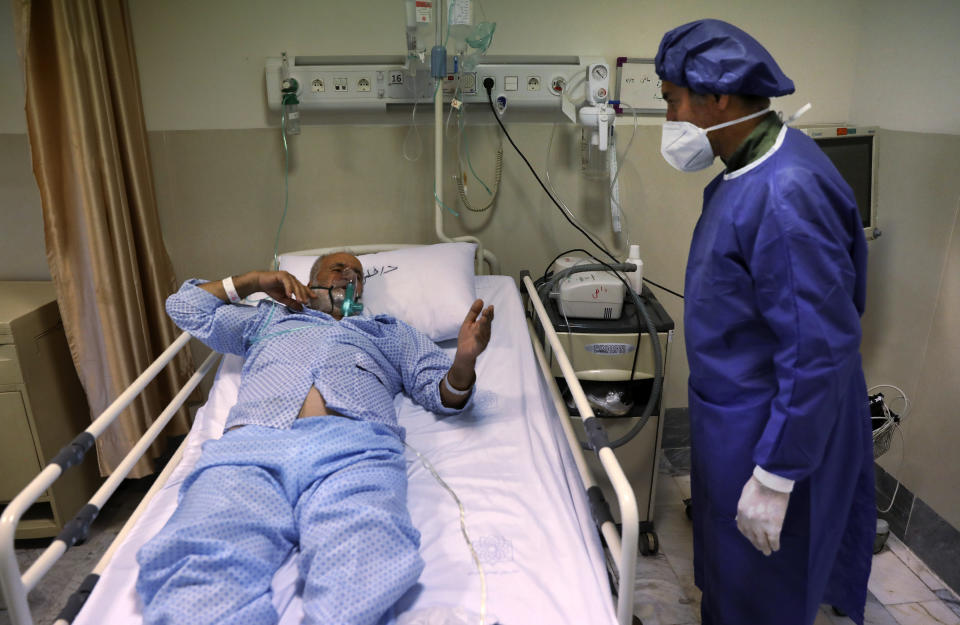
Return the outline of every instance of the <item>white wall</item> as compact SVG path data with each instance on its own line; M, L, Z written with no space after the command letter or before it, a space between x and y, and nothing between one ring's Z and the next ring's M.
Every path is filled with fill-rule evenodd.
M26 133L26 126L24 111L24 100L23 79L16 48L16 41L14 33L12 8L16 3L12 2L7 5L6 9L0 9L0 87L0 134L15 133Z
M33 176L26 133L23 81L14 33L12 3L8 3L7 7L0 10L0 219L0 280L50 280L50 274L46 260L39 192Z
M347 2L244 0L129 0L146 122L150 131L217 129L276 128L279 120L267 113L263 72L264 59L285 50L290 54L400 54L404 45L402 2L398 0L370 0ZM739 24L766 44L798 86L798 93L777 103L789 114L808 100L816 105L805 121L843 121L848 118L852 100L849 78L856 63L859 4L821 0L803 3L726 2L722 11L704 0L665 3L612 0L587 4L572 0L484 0L485 17L498 23L492 54L565 54L602 55L612 63L617 56L654 56L663 31L698 17L720 17ZM29 153L20 139L26 131L22 77L16 51L12 8L0 11L0 134L10 134L2 159L8 173L0 187L0 207L8 222L0 234L0 279L43 279L49 276L44 255L40 201L30 170ZM683 233L687 229L670 221L670 205L660 209L655 227ZM676 253L662 259L663 265L682 265L684 257L680 243ZM624 173L621 183L643 190ZM659 124L659 118L644 118L642 123ZM426 205L423 219L432 219ZM663 195L652 187L646 193ZM517 200L504 197L505 205Z
M861 39L852 88L853 97L852 116L857 123L880 126L887 129L934 133L960 134L960 45L960 3L956 0L878 0L864 2L860 25Z
M912 410L890 451L878 462L955 527L960 527L960 499L956 490L960 468L954 449L960 433L960 391L956 384L956 372L960 367L960 330L956 324L960 238L956 220L960 207L960 106L960 42L960 3L953 0L920 0L908 3L890 0L863 3L861 39L853 85L852 120L885 129L878 138L880 169L878 220L884 235L870 245L867 309L864 319L864 366L868 384L894 384L902 387L913 400ZM886 388L887 397L897 394Z
M286 51L291 55L403 54L404 50L404 14L401 0L374 0L343 2L240 0L198 2L189 0L129 0L148 130L259 128L278 124L266 114L263 60ZM574 54L603 56L613 63L617 56L653 57L663 33L674 26L703 17L717 17L736 23L763 42L798 86L798 93L782 100L781 106L790 113L809 100L815 105L804 121L845 121L849 114L858 39L859 3L822 0L802 2L726 1L720 11L715 3L700 0L668 3L628 0L585 3L579 0L484 0L482 5L487 18L498 23L491 54Z

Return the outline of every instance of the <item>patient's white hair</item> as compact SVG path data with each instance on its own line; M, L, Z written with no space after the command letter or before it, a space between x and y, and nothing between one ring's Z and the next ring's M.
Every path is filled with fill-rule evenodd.
M316 277L316 275L320 268L324 259L335 254L349 254L355 256L354 252L349 249L343 249L325 253L317 258L311 266L308 282L313 282Z

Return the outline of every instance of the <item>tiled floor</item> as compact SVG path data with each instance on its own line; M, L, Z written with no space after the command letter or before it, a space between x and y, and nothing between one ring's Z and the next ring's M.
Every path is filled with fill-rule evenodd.
M647 625L693 625L699 623L699 592L693 584L693 563L691 525L684 512L683 499L691 496L689 476L660 474L657 489L655 515L655 525L660 541L660 552L658 556L638 559L635 614ZM960 625L960 602L955 594L914 555L899 539L891 535L884 550L874 558L866 610L866 625ZM814 625L850 625L851 619L835 616L830 608L823 607Z

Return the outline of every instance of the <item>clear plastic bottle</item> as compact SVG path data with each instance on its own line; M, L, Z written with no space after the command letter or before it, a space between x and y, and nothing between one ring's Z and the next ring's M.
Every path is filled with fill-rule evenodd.
M416 0L404 0L405 17L406 25L406 38L408 54L416 52L417 44L417 28L416 5Z
M283 109L285 132L288 135L300 135L300 127L299 98L298 99L299 84L296 79L287 75L283 77L281 93L281 101ZM284 69L285 75L288 71L285 64Z
M473 7L472 0L447 0L447 15L449 27L449 32L447 46L448 51L460 54L465 52L467 47L466 39L473 31Z
M630 245L628 257L624 262L637 265L637 270L633 272L626 272L625 276L632 289L639 295L642 291L642 278L643 264L639 254L639 245Z
M300 121L300 116L298 104L294 103L288 103L283 105L284 111L284 115L286 119L285 124L285 131L287 135L299 135L301 130Z
M407 40L408 58L415 58L423 62L435 39L434 8L436 0L404 0Z

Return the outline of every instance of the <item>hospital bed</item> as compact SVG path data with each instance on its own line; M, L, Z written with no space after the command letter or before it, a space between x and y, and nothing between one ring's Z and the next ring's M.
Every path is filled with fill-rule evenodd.
M568 421L557 417L563 402L548 370L540 344L528 334L530 330L515 283L508 276L475 276L475 295L496 307L496 322L489 346L479 362L472 410L440 420L401 395L395 400L399 421L408 434L408 503L413 521L422 534L421 552L427 564L417 584L397 603L397 613L413 622L431 609L461 608L478 615L485 595L486 622L507 625L550 623L630 624L637 548L637 513L632 491L609 448L598 454L617 490L619 505L624 512L622 537L596 497L598 490ZM138 573L134 554L163 526L175 508L178 488L196 462L203 442L221 435L228 410L236 401L242 359L229 354L222 359L206 402L199 410L189 434L115 540L62 613L57 623L131 625L142 623L134 584ZM65 469L79 461L94 440L191 337L184 332L94 423L60 454L7 506L0 521L0 580L13 625L32 623L26 595L69 547L84 538L93 519L130 469L205 375L213 370L219 355L211 354L87 505L25 573L19 572L13 548L14 531L21 515ZM284 625L300 623L302 612L298 590L295 552L273 578L273 600ZM417 456L419 451L463 502L467 531L482 569L481 575L461 533L458 506ZM584 415L592 414L571 370L569 381ZM606 557L597 530L598 524L610 552ZM454 340L438 344L452 355Z

